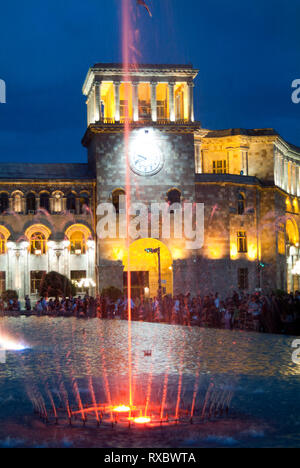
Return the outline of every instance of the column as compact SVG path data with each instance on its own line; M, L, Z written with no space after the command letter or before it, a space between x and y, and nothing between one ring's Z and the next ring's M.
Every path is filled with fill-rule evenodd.
M36 210L37 212L40 208L40 197L36 197Z
M279 184L280 188L284 189L284 158L282 154L280 154L280 173Z
M295 168L296 170L295 163L293 162L291 162L291 194L295 195L296 193L296 183L295 185L296 180L295 179L296 173Z
M139 119L138 100L138 85L140 85L136 82L133 82L132 85L132 97L133 103L132 101L133 111L133 119L136 123Z
M52 197L50 197L49 202L50 214L53 213L54 213L54 198Z
M194 99L193 92L194 84L195 83L192 82L188 83L188 112L189 120L190 122L194 122Z
M90 107L90 102L89 97L86 102L87 108L87 125L89 126L91 122Z
M157 82L151 82L151 107L152 121L155 122L157 121Z
M26 199L24 196L21 201L22 205L22 213L25 214L26 212Z
M168 85L169 89L169 114L170 112L169 118L171 122L175 122L175 105L174 94L175 84L174 82L170 82Z
M299 179L300 175L300 168L298 164L296 166L296 193L299 198L300 194L300 181Z
M115 106L115 121L118 122L120 121L120 82L114 82L114 88Z
M101 120L102 119L101 110L101 82L96 82L95 85L95 122L97 122Z
M285 158L284 160L284 164L283 181L283 188L287 193L288 191L288 164L289 164L287 160Z
M14 207L13 206L13 198L11 197L9 197L9 212L12 212Z
M62 198L62 211L66 211L67 207L67 198L63 197L65 198Z
M76 197L76 214L80 214L80 198L78 197Z

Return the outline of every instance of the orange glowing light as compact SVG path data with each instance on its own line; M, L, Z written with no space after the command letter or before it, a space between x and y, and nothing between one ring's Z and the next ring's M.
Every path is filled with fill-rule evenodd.
M137 424L146 424L151 422L151 419L147 417L136 417L138 418L134 418L133 421Z
M131 408L129 406L121 405L113 408L113 412L120 413L126 413L131 411Z

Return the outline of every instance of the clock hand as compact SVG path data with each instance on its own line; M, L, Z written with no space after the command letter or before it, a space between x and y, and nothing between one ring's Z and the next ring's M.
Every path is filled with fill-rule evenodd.
M137 157L139 158L143 158L141 159L147 160L147 158L143 156L138 154Z

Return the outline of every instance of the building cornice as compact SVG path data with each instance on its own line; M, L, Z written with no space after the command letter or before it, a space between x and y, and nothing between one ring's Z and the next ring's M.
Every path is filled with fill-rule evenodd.
M200 122L180 123L172 122L161 124L154 122L144 123L146 122L132 122L130 125L130 131L143 128L150 128L159 129L162 133L175 134L194 134L201 126ZM104 124L100 123L98 124L91 124L88 128L82 140L83 146L87 147L89 144L93 136L99 134L120 134L124 133L124 129L125 125L122 123Z

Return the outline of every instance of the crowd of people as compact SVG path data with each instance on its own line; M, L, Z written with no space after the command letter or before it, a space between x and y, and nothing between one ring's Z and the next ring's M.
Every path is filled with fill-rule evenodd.
M217 293L204 296L193 297L189 294L173 297L165 295L160 302L157 297L153 299L137 298L131 298L131 316L134 321L156 322L180 325L245 330L270 333L281 333L295 335L300 335L300 293L280 295L263 295L259 293L245 295L234 292L232 296L222 300ZM25 312L22 312L20 302L16 299L11 301L6 305L0 301L0 313L4 314L6 309L10 314L26 313L41 316L45 315L83 318L96 317L103 319L115 319L128 320L128 297L112 300L105 295L95 297L85 296L52 299L42 298L32 307L30 299L27 295L25 301Z

